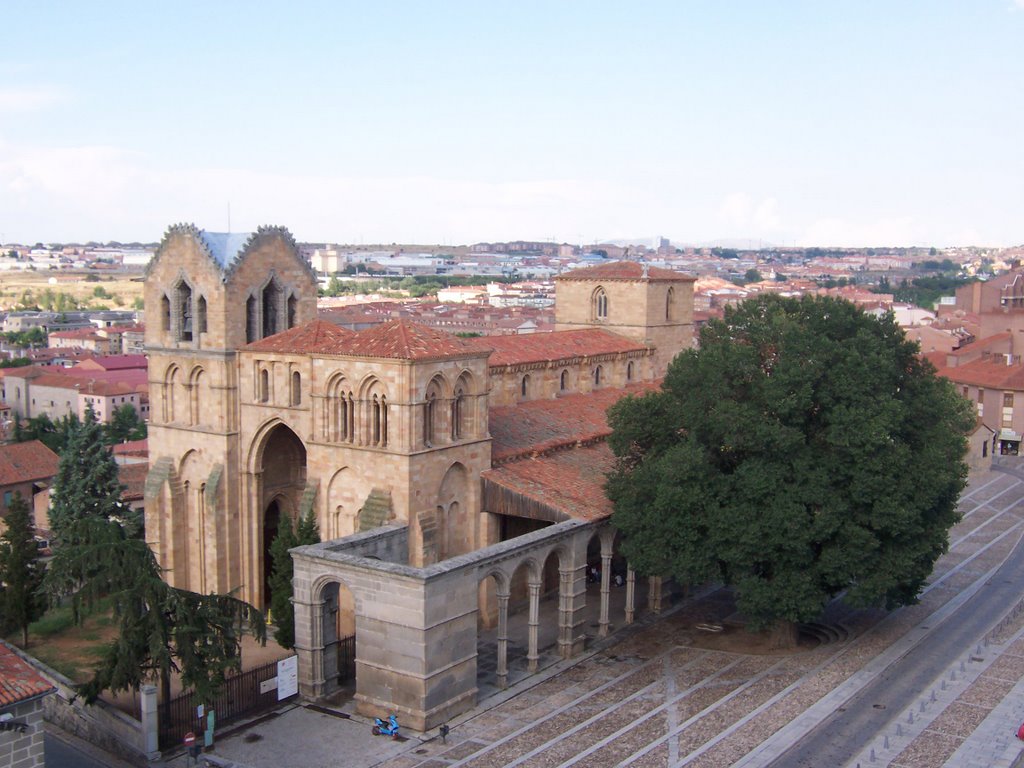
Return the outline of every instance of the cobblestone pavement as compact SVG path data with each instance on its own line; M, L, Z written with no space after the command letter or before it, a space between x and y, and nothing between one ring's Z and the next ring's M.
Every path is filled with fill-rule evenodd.
M337 765L373 765L385 768L539 766L764 766L844 702L893 657L897 657L925 631L941 631L940 619L981 587L991 571L1005 559L1024 533L1024 480L993 471L976 475L960 503L964 518L951 534L951 550L940 559L919 604L888 614L878 611L855 612L832 605L817 634L826 641L792 654L752 653L750 635L728 625L733 606L724 591L708 591L655 621L641 622L579 662L562 662L482 702L476 710L454 721L444 742L433 733L388 750ZM1024 684L1018 683L1024 670L1024 607L1008 605L1006 616L936 680L911 712L895 714L889 729L849 765L938 766L1011 766L1024 745L1013 737L1024 715ZM724 622L726 631L712 635L696 627L711 618ZM275 761L274 766L305 765L297 743L294 762ZM232 758L230 743L217 751ZM305 742L316 737L303 731Z

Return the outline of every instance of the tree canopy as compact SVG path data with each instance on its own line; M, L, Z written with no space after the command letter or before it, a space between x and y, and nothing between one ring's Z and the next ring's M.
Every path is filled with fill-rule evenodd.
M746 301L702 329L699 349L682 352L672 363L660 392L621 401L609 411L616 465L605 486L615 508L613 522L623 533L623 552L641 574L672 575L687 583L720 581L735 587L738 605L753 629L816 618L828 600L845 591L845 599L856 606L879 605L893 607L914 602L935 562L948 546L948 530L959 518L957 499L966 481L965 432L975 423L968 404L921 358L891 317L874 318L846 301L820 297L788 298L766 296Z

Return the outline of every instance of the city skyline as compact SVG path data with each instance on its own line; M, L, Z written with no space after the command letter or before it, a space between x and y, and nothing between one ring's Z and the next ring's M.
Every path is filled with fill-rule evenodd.
M247 231L266 223L284 223L301 241L466 243L520 238L580 243L662 235L680 243L732 240L806 246L1009 246L1024 243L1024 157L1021 150L1024 0L981 0L974 2L728 4L658 3L624 6L518 4L508 8L454 2L440 6L303 3L287 14L273 6L179 4L172 8L20 6L7 14L8 39L0 62L0 241L158 240L168 221L187 220L214 231Z

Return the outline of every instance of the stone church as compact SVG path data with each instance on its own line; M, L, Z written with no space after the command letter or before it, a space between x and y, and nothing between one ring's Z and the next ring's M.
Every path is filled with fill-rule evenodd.
M269 547L282 517L315 513L325 543L294 550L296 631L301 693L315 699L337 687L339 638L354 636L356 701L364 714L399 713L404 723L422 731L474 706L476 700L481 630L497 630L496 676L502 686L515 671L508 657L509 616L518 608L528 619L526 671L538 668L541 602L556 601L558 654L567 658L584 647L588 562L605 565L591 599L601 602L600 634L611 631L607 601L616 541L601 483L612 462L604 410L619 398L655 389L673 355L692 344L692 277L630 262L610 262L557 277L555 333L463 339L399 319L356 333L317 319L317 278L285 228L265 227L252 234L210 233L189 225L170 226L145 276L146 338L150 380L150 469L146 484L146 534L172 585L200 592L232 592L258 606L268 605ZM648 605L657 610L665 587L657 577L644 581L626 568L626 622L632 621L639 592L648 591Z

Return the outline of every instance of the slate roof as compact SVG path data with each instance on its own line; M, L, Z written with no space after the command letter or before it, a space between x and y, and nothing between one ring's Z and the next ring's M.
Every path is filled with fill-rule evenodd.
M4 642L0 639L0 707L5 707L20 703L49 693L55 690L54 686L44 678L29 664L20 657Z
M324 320L314 320L305 324L251 343L244 348L248 350L285 353L328 354L337 354L341 345L356 333Z
M625 261L615 261L595 266L582 268L556 276L555 281L578 280L637 280L695 282L696 278L671 270L655 267L647 267L645 272L645 266L637 262Z
M0 486L5 486L51 478L56 475L59 461L59 457L39 440L34 440L21 443L14 443L0 446Z
M489 427L492 438L492 463L498 464L519 458L605 438L610 432L606 416L607 408L626 395L641 395L660 389L659 380L639 383L625 388L600 389L590 393L570 395L554 399L539 400L490 409Z
M241 254L253 233L225 233L209 232L205 230L199 230L199 237L206 246L214 260L220 265L222 269L226 268Z
M602 329L595 328L519 335L482 337L469 340L471 344L480 348L493 350L489 359L490 367L551 361L615 353L646 352L649 348L638 342Z

